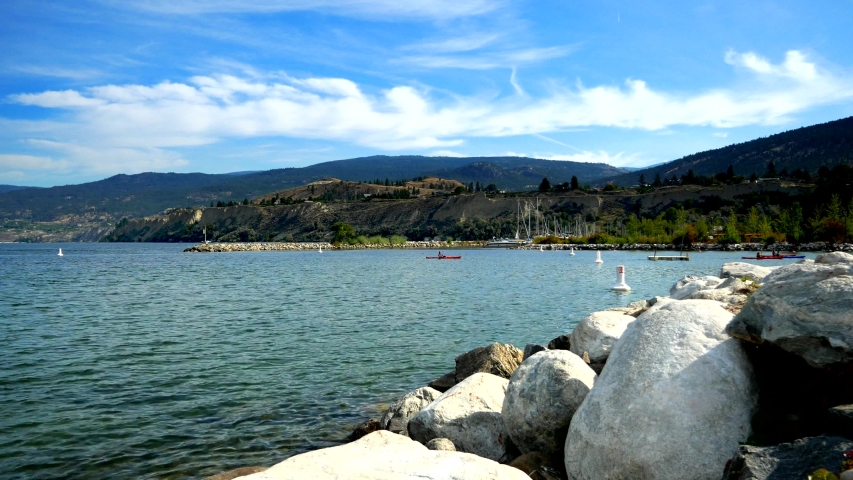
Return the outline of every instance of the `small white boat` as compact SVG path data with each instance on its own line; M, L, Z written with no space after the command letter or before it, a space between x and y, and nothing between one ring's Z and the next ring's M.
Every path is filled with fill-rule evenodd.
M61 248L59 248L58 256L64 256L64 255Z

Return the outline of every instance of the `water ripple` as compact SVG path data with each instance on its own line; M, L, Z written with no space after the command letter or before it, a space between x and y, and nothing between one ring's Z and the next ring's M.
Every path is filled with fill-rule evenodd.
M246 465L269 465L295 454L338 444L356 423L377 415L401 393L420 386L453 368L455 355L493 341L517 344L546 341L568 332L586 313L665 293L674 280L687 273L716 274L721 263L738 259L738 254L706 253L689 262L647 262L643 253L604 252L605 267L593 265L594 252L551 252L463 251L461 262L429 262L420 251L282 252L215 254L182 254L183 245L112 244L0 245L0 425L0 470L5 478L172 478L199 477ZM628 296L611 293L617 263L626 265L633 290ZM60 259L54 253L59 246L67 255Z

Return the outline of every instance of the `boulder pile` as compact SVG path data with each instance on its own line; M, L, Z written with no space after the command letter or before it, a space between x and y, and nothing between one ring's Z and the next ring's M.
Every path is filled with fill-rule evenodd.
M657 297L586 316L575 328L546 344L528 344L524 350L497 342L457 356L455 370L404 396L378 421L378 430L346 445L301 454L245 479L323 478L522 479L566 480L619 479L757 480L853 477L853 255L837 252L774 269L738 262L722 266L719 276L685 277L675 282L667 297Z

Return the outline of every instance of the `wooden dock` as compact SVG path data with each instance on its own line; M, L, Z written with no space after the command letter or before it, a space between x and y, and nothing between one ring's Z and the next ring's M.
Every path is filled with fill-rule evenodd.
M685 256L658 256L656 255L652 256L648 256L648 260L653 261L690 261L689 254Z

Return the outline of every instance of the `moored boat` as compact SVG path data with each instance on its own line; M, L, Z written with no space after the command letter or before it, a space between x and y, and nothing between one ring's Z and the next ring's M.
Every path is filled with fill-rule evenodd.
M463 258L460 256L453 256L441 255L439 256L427 256L426 259L451 260L457 260Z

